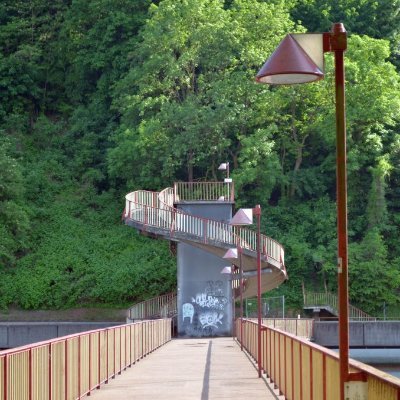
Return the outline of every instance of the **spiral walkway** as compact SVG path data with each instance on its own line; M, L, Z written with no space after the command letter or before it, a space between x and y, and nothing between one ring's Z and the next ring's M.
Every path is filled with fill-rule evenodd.
M150 236L163 238L172 241L188 243L222 258L229 248L240 248L242 252L242 260L243 274L245 279L243 297L254 297L257 293L257 236L255 231L245 228L231 225L227 223L199 217L185 213L175 208L176 204L187 202L217 202L224 201L233 202L233 191L229 184L221 182L214 182L210 183L176 183L173 188L167 188L159 192L155 192L140 190L129 193L126 197L126 204L123 216L125 223ZM288 278L284 262L284 249L278 242L261 234L261 261L262 275L261 288L263 293L278 286ZM238 264L237 260L230 260L234 264ZM239 287L237 278L235 287ZM234 295L239 296L238 289Z

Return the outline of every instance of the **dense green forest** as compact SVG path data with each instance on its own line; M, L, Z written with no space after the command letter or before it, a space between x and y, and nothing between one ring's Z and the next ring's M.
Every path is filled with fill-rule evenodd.
M230 161L239 206L263 206L263 232L284 244L289 280L273 293L285 294L290 307L301 307L301 284L310 290L336 290L336 219L334 86L332 79L332 57L326 56L326 79L310 85L275 88L255 84L254 75L287 32L328 31L332 22L343 22L349 32L348 49L346 54L349 210L349 266L351 303L379 316L385 303L394 315L400 307L400 0L182 0L2 0L0 10L0 309L13 305L27 309L72 307L99 304L121 306L175 289L175 260L166 242L143 238L120 222L126 193L136 189L160 190L176 181L221 179L216 167L223 161Z

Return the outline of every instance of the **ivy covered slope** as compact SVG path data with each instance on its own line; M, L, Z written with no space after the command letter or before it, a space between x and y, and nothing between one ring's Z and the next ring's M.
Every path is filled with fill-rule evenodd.
M287 32L327 31L333 21L343 21L350 33L346 56L349 193L350 291L351 303L379 316L384 304L395 314L400 305L400 249L398 241L400 226L400 141L399 32L399 1L364 1L274 0L120 0L29 2L3 0L0 9L0 307L13 304L25 308L51 308L95 304L124 305L175 289L175 261L165 242L143 238L119 222L125 193L137 189L159 190L177 180L217 180L217 167L221 161L231 161L239 205L250 207L259 202L263 209L263 232L284 244L290 280L277 290L294 307L301 307L301 285L310 290L336 290L335 129L331 56L326 56L326 79L310 85L276 88L254 84L255 73Z

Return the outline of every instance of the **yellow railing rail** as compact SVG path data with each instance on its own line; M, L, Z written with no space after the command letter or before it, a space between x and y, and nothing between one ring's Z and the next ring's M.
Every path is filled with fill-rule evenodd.
M233 182L176 182L174 185L174 194L175 192L174 202L185 201L225 201L234 202L234 186Z
M128 313L128 318L132 320L139 320L148 319L156 317L170 317L169 313L174 311L173 309L174 307L176 311L176 293L169 293L153 298L152 298L136 304L129 308Z
M335 294L329 293L319 293L306 292L304 295L304 306L307 307L315 306L318 307L323 306L327 306L331 307L334 312L338 315L338 298ZM360 309L350 304L349 305L349 319L355 320L366 321L374 321L377 319L371 316Z
M171 339L171 319L164 319L141 322L76 334L9 350L0 352L0 400L73 400L80 399L122 371L167 342Z
M168 232L172 238L175 233L184 233L201 242L217 242L234 247L240 245L242 249L256 252L257 246L257 233L252 230L240 227L233 227L229 224L214 220L202 218L185 213L174 208L171 204L171 189L166 189L159 193L139 190L126 195L126 203L123 217L139 223L143 226L143 231L149 226L155 227ZM280 244L271 238L261 234L261 252L264 259L273 261L275 265L279 265L282 270L286 274L284 262L284 249Z
M268 327L278 329L291 334L297 336L307 339L311 339L313 332L313 325L314 321L313 319L299 318L267 318L262 320L262 324ZM255 318L251 320L255 322Z
M304 339L271 327L263 325L261 345L261 367L271 381L288 400L317 399L336 400L340 397L339 390L339 363L338 354L321 346L311 343ZM398 400L400 396L400 379L389 375L374 368L354 360L350 360L350 372L357 372L365 383L364 387L368 400ZM258 351L257 336L258 328L257 323L249 320L243 320L237 319L236 325L237 338L253 358L257 358Z

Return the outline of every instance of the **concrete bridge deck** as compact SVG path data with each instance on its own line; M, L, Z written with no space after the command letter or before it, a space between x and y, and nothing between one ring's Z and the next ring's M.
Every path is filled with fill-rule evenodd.
M246 355L232 338L200 338L196 339L175 339L155 351L110 381L99 390L92 392L90 398L94 400L125 400L131 398L137 399L178 400L189 400L250 399L255 400L259 399L268 400L277 398L270 390L263 379L259 379L256 369Z

